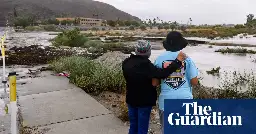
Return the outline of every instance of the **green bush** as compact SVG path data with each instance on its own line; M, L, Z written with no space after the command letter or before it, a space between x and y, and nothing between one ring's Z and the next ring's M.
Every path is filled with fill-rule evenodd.
M140 28L143 32L144 31L146 30L146 25L141 25Z
M99 40L90 40L86 42L85 43L83 46L85 48L90 48L91 47L98 48L102 47L103 43Z
M114 69L107 66L105 66L95 61L93 61L87 58L81 57L77 57L73 56L75 57L68 57L62 58L51 63L50 67L53 68L54 71L59 72L66 71L70 73L70 81L87 92L88 93L98 94L103 91L107 91L120 92L125 88L125 81L123 77L121 67Z
M170 25L165 25L164 28L165 29L167 30L170 29Z
M91 33L83 33L83 35L87 37L91 37L94 36L93 33L89 32Z
M84 45L84 43L88 41L89 39L84 35L79 33L81 32L77 29L73 29L75 30L63 31L63 33L57 34L59 35L52 40L52 44L55 46L65 46L76 47L80 47Z
M130 25L129 30L135 30L135 27L133 26L131 26Z
M56 31L57 30L55 25L46 25L42 27L45 29L43 30L50 31Z
M94 27L90 29L93 31L99 31L99 28Z
M247 48L228 48L228 47L224 49L219 49L214 52L220 52L224 54L225 53L244 53L244 54L248 53L252 54L256 54L256 51L245 49Z
M44 29L38 26L28 26L24 28L26 29L24 30L29 31L42 31Z
M158 25L158 29L160 30L164 28L162 25Z

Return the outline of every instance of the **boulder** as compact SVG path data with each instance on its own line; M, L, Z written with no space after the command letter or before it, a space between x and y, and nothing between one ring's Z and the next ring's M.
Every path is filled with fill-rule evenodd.
M96 61L102 64L111 68L116 68L121 67L122 62L128 57L129 57L129 54L125 54L119 51L115 51L113 52L108 52L99 57L94 61Z

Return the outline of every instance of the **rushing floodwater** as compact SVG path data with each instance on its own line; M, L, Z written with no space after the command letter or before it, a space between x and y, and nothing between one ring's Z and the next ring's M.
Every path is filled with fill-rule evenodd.
M238 35L232 38L222 39L215 40L211 40L206 38L193 37L189 37L186 39L192 39L204 41L207 41L211 43L225 43L240 44L245 44L256 45L256 35L254 38L254 35L247 35L245 36L241 34Z
M1 38L4 33L4 28L2 27L0 27L0 36Z

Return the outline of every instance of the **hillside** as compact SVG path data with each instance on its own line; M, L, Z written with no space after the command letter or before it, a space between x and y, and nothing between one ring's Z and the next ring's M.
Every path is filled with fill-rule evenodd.
M28 14L32 14L37 16L38 19L45 19L53 17L73 17L77 16L82 17L80 16L88 17L98 17L96 16L97 14L99 19L100 18L108 20L115 20L119 18L121 20L138 20L140 19L136 17L122 11L108 4L96 1L90 0L1 0L0 9L0 26L2 22L3 24L6 17L12 17L14 9L16 9L18 15Z

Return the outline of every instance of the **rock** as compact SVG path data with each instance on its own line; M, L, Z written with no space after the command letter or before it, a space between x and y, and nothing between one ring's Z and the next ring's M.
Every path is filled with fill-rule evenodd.
M112 104L112 107L117 107L117 105L116 104Z
M96 61L97 61L111 68L116 68L121 67L122 62L130 55L126 54L125 54L121 52L117 51L115 52L109 52L104 54L95 60Z

